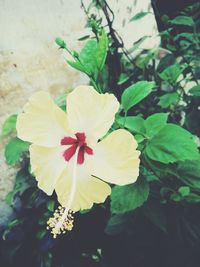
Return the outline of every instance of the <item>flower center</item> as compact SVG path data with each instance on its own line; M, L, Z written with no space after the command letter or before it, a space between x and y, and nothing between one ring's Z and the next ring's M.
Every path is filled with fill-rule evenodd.
M93 155L93 149L88 146L87 145L86 141L86 137L85 133L79 132L78 132L75 134L76 138L74 138L67 136L62 139L61 140L61 145L69 145L69 147L64 151L63 156L64 157L66 161L68 161L73 157L76 152L77 148L78 149L77 162L77 164L82 164L84 163L85 153L86 153L89 155Z

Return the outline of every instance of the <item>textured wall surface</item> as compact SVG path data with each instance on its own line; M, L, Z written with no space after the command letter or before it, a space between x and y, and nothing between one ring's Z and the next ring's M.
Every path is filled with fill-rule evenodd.
M87 78L83 75L67 66L65 62L63 52L55 46L54 39L58 36L63 37L71 48L78 48L82 46L82 42L78 42L77 39L85 35L86 31L84 28L86 22L84 13L80 6L80 0L48 0L44 1L36 0L0 0L0 101L0 127L7 116L20 111L30 95L37 90L47 90L54 96L72 88L79 84L87 83ZM140 21L129 23L130 18L139 11L144 11L151 10L150 0L110 0L108 1L115 14L115 22L114 27L119 31L123 38L127 47L131 47L132 43L145 35L149 35L153 34L154 38L148 39L143 46L150 48L159 42L155 39L156 29L154 17L150 14ZM4 198L7 191L12 188L13 181L16 170L7 166L3 158L3 147L6 142L5 138L0 137L0 199ZM86 0L86 4L91 1Z

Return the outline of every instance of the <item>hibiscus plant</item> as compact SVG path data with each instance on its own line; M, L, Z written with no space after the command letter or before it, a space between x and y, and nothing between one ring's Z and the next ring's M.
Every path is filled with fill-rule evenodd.
M83 7L88 19L87 25L91 30L91 34L79 39L84 43L81 51L71 51L63 38L56 38L56 44L62 49L68 52L71 58L67 60L66 68L72 67L88 76L89 85L80 85L72 90L68 90L53 100L48 92L42 91L37 92L31 97L21 113L12 115L4 122L2 135L12 136L5 148L5 158L8 164L19 166L13 191L7 195L6 202L14 211L2 226L1 253L7 266L14 266L15 261L22 266L41 266L50 267L73 266L77 267L88 266L112 267L123 266L160 266L161 258L166 259L162 266L178 266L181 261L177 258L177 265L173 265L167 256L166 249L170 251L169 255L173 258L174 253L184 258L182 247L200 246L200 168L199 139L200 133L199 122L200 114L199 107L200 101L199 68L197 59L199 55L200 37L196 27L198 23L196 15L199 9L198 5L190 6L175 18L165 18L166 30L160 32L161 48L140 51L137 55L133 53L144 38L135 43L130 51L126 50L120 37L113 27L112 12L106 1L93 1L89 7ZM132 21L147 15L143 12L133 16ZM177 25L185 26L184 31L180 28L177 33ZM108 27L103 24L104 20L108 21Z

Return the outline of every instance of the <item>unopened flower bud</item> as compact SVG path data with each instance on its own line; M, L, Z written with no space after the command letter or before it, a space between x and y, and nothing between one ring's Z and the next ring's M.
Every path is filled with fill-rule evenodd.
M62 39L58 37L55 39L56 44L59 46L61 46L59 47L63 49L66 48L66 44L63 39Z

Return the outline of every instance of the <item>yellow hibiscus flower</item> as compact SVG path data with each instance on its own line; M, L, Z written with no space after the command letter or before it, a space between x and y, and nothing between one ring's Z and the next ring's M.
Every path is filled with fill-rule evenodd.
M107 134L114 121L115 115L119 108L119 103L113 94L100 94L89 86L79 86L70 93L67 97L67 114L56 106L48 93L44 91L40 91L34 94L24 108L24 112L17 117L17 132L20 139L31 142L30 151L30 159L32 170L38 182L38 187L43 190L46 194L51 195L55 189L59 203L63 206L55 212L54 217L49 220L49 226L52 230L54 237L58 234L67 230L71 230L73 226L73 213L85 209L91 208L94 203L102 203L111 192L111 188L107 183L122 185L129 184L135 182L139 174L139 158L140 152L136 150L137 143L132 135L127 131L123 129L119 129L112 132L100 141L99 140Z

